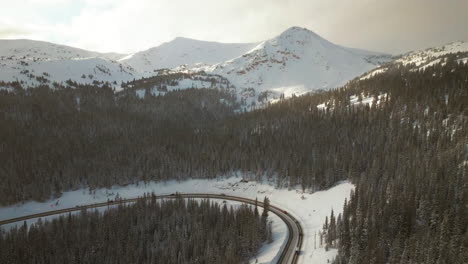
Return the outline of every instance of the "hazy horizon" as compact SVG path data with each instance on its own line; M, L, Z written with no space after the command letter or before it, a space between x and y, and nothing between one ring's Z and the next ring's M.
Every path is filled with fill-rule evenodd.
M343 46L395 54L436 46L456 41L468 41L468 17L465 13L468 8L468 2L460 0L440 1L436 0L392 1L362 0L358 1L332 0L328 2L300 0L296 1L268 0L249 1L245 0L219 2L212 0L191 1L173 0L103 0L99 1L87 0L19 0L2 4L3 12L0 22L0 39L29 39L45 41L100 52L113 52L127 54L151 48L179 37L227 43L250 43L263 41L274 37L292 26L304 27L332 42Z

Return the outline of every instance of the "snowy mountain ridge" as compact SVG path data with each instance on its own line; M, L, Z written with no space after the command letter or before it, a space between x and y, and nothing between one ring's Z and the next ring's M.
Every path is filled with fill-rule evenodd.
M321 89L330 89L343 85L348 81L378 66L380 60L385 62L390 60L389 56L384 54L342 47L329 42L310 30L304 28L292 27L273 39L262 42L249 52L231 60L211 66L194 67L192 71L202 70L208 73L214 73L225 77L239 89L241 94L246 89L253 91L251 97L267 98L267 102L278 98L283 95L287 97L295 94L297 95ZM257 98L250 98L252 102Z
M71 80L77 82L85 84L95 84L103 82L118 82L131 80L135 78L140 78L140 74L128 65L117 62L116 59L126 55L115 53L100 53L46 42L30 40L0 40L0 81L9 82L17 81L22 82L27 86L32 87L43 84L50 85L54 82L61 83Z
M411 64L415 64L415 66L422 66L426 65L436 59L446 55L461 52L461 53L468 52L468 43L461 41L459 42L455 42L445 45L438 47L434 47L423 50L417 51L413 51L405 54L394 62L398 63L402 63L404 65Z
M175 68L181 65L186 65L192 67L202 65L209 65L223 62L232 58L240 56L255 47L259 43L223 43L197 40L179 37L171 41L164 43L159 46L127 56L119 60L119 62L126 63L142 73L146 77L153 75L156 70L164 68Z
M417 51L412 51L402 55L390 63L395 64L400 64L404 66L412 68L411 70L416 71L423 70L426 68L436 64L445 63L445 57L451 54L457 54L457 62L468 63L468 42L459 41L440 46ZM387 66L384 65L369 72L360 78L362 80L370 78L376 75L384 72L388 70Z
M48 60L83 59L97 57L113 60L117 60L127 55L124 54L114 53L100 53L72 47L41 41L22 39L12 40L4 39L0 39L0 57L6 57L8 56L16 58L21 58L25 60Z
M359 76L366 78L385 71L385 63L400 63L420 70L437 63L444 63L440 58L448 54L462 52L458 61L467 62L468 57L462 54L468 52L468 43L456 42L443 46L405 54L396 59L386 54L339 46L304 28L292 27L275 37L260 43L242 43L232 44L197 40L180 37L150 49L132 54L101 53L44 42L27 40L0 40L0 81L22 81L27 86L32 87L41 84L50 85L54 82L63 83L70 80L80 83L95 84L109 83L117 90L121 89L121 83L152 76L182 73L195 73L200 72L222 76L228 80L239 100L245 104L253 106L277 100L284 97L338 87ZM184 85L171 87L171 89L182 89L202 86L197 82L180 80L179 83Z

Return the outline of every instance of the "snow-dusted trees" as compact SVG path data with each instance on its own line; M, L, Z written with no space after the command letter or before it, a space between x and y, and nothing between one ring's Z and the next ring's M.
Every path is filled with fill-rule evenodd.
M164 201L151 199L147 201L141 200L133 205L120 205L103 213L82 211L82 214L62 216L49 222L42 222L29 227L25 225L0 234L0 263L144 263L242 263L254 256L264 240L258 228L265 229L258 216L250 206L244 205L234 208L228 208L225 204L221 206L217 203L206 200L201 201L180 199Z
M263 210L260 219L260 225L259 225L261 237L265 241L271 242L272 240L272 236L271 223L268 222L268 213L270 209L270 202L268 198L269 197L264 197L263 206Z
M468 66L454 57L417 72L399 64L367 80L355 80L343 88L284 100L250 113L235 114L236 105L231 95L214 89L193 89L168 93L164 96L147 96L139 100L133 90L115 95L110 88L82 86L72 83L78 89L44 88L22 90L16 82L14 91L0 91L0 204L9 204L31 199L46 199L63 191L84 186L92 188L152 180L182 179L190 177L211 178L236 172L259 179L265 176L275 181L278 187L302 186L304 190L318 190L330 187L339 181L349 179L358 187L344 210L346 215L336 216L336 232L329 232L328 241L340 248L340 261L387 263L402 262L432 263L428 259L449 263L466 262L468 216L467 212L468 108ZM362 98L373 105L353 104L350 96Z
M365 126L367 130L361 139L356 138L352 143L351 154L345 158L353 161L357 166L352 166L347 172L351 179L357 186L349 201L345 202L343 213L336 218L336 228L332 226L333 211L324 230L324 239L328 245L339 248L339 254L335 262L348 264L361 263L467 263L468 233L468 150L466 146L468 139L468 91L466 81L468 77L468 65L455 63L449 58L446 65L436 65L417 72L398 66L390 67L388 71L368 80L351 82L346 89L336 93L337 103L351 94L361 93L374 95L386 93L389 99L384 103L365 110L349 109L368 119L369 123L358 117L354 117L357 126ZM369 154L365 159L354 156L356 152L355 148L365 148Z

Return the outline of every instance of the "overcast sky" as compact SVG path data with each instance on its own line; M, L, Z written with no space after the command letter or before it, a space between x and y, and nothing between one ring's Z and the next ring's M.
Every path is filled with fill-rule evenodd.
M178 36L221 42L255 42L272 38L291 26L306 27L334 43L346 46L393 53L398 53L447 43L460 40L468 41L468 0L0 0L0 38L25 38L43 40L103 52L117 52L128 53L145 49L169 41Z

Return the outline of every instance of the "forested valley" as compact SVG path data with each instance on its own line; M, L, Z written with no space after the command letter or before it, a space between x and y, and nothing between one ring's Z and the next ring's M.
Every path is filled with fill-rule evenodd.
M179 264L190 263L244 263L254 256L263 242L271 241L271 226L268 221L268 207L260 214L257 207L246 205L232 206L208 200L195 200L180 198L158 201L154 194L141 199L130 205L119 205L103 212L82 210L79 214L70 214L48 221L39 221L29 227L25 224L7 231L0 231L0 263L61 263L123 263L175 263Z
M278 187L301 186L305 190L321 190L347 179L356 185L355 191L345 205L344 214L328 218L323 237L330 246L339 248L338 263L468 263L468 174L468 65L457 61L457 54L444 57L443 62L420 70L399 64L389 65L387 71L366 79L356 79L339 89L286 99L259 110L239 114L233 96L226 91L213 89L193 89L171 92L163 96L150 96L140 99L133 93L114 93L107 88L85 87L55 89L41 88L0 92L0 181L1 205L7 205L27 200L44 200L70 189L106 187L116 184L122 185L141 181L195 178L213 178L240 172L258 179L265 177L275 181ZM351 96L374 99L371 105L351 102Z

